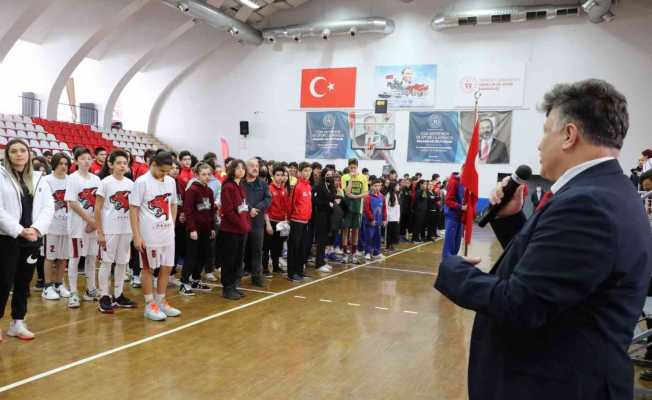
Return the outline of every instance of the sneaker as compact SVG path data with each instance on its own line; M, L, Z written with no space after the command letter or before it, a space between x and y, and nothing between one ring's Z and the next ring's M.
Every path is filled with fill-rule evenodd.
M102 295L99 301L98 308L101 313L112 314L114 313L113 307L113 303L111 297L107 295Z
M182 283L179 287L179 294L183 296L194 296L195 294L192 290L190 285L188 284L184 284Z
M304 277L300 275L296 274L289 277L288 276L288 280L295 282L302 282L304 281Z
M144 313L144 317L149 319L153 321L162 321L166 319L167 317L159 308L159 306L155 303L150 303L145 306Z
M339 248L339 247L335 249L335 254L341 256L344 254L341 248Z
M191 285L191 289L194 291L203 292L209 292L213 289L212 288L206 284L200 281L192 281Z
M317 269L318 272L327 273L332 271L332 267L330 265L326 264Z
M24 320L11 320L9 330L6 332L7 336L16 337L22 340L30 340L34 339L34 334L28 330Z
M34 290L39 291L43 291L45 288L45 283L43 280L39 279L38 278L34 287Z
M63 298L69 298L71 295L70 291L61 283L56 283L54 287L55 287L55 289L62 299Z
M223 291L222 295L225 299L234 300L239 300L243 297L233 288L224 288Z
M170 288L174 288L178 287L181 283L181 281L174 276L172 275L170 275L168 279L168 287Z
M142 286L141 280L139 275L134 275L131 280L131 284L132 288L141 288Z
M364 258L365 258L366 261L371 261L372 259L372 258L371 254L367 253Z
M58 294L56 289L54 285L51 284L46 287L43 291L41 297L47 300L58 300L60 299L60 295Z
M380 261L385 260L386 257L382 254L379 254L375 256L374 255L373 259L376 260Z
M246 294L241 290L236 287L235 290L240 296L242 298L246 297Z
M168 317L177 317L181 315L181 311L173 307L165 300L164 300L158 304L159 307L162 312Z
M79 308L80 306L80 300L79 296L77 292L73 292L69 298L68 301L68 308Z
M83 300L86 301L96 301L100 298L99 291L96 289L90 290L86 289L83 296Z
M283 270L285 271L284 267L287 267L287 260L284 258L280 258L279 261L279 267Z
M137 304L133 301L128 298L123 294L120 295L120 296L116 298L114 296L113 301L113 307L118 308L136 308Z
M217 282L218 280L216 276L215 276L213 272L205 274L205 279L210 282Z
M263 273L266 278L273 278L273 272L271 270L267 269Z
M125 275L124 282L130 282L132 277L132 270L129 268L127 268Z

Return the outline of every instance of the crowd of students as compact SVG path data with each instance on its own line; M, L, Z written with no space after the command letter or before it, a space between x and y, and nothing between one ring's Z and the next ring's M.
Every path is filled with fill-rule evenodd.
M116 308L136 308L137 304L123 293L125 281L144 292L144 317L157 321L182 314L166 300L167 287L175 287L181 295L194 295L221 286L223 298L238 300L245 296L239 285L242 277L250 277L252 286L264 287L266 279L278 274L296 283L306 279L306 266L313 266L320 273L331 272L330 262L356 264L384 258L383 252L393 252L400 241L421 242L438 238L444 225L443 208L445 191L437 173L425 181L420 174L399 178L395 170L383 177L369 176L367 169L360 170L356 159L349 160L347 168L339 172L332 164L263 161L260 157L245 161L228 158L222 170L214 153L208 153L200 160L189 152L147 151L144 163L139 163L126 151L118 149L108 154L102 147L92 151L83 147L74 148L72 160L64 152L35 157L22 139L12 139L5 147L3 165L0 169L0 249L5 257L5 266L0 274L0 313L4 310L12 292L12 320L6 335L28 340L34 337L25 323L30 284L35 268L38 274L36 287L45 300L67 299L67 306L72 309L82 306L83 302L96 302L100 313L113 313ZM449 194L446 208L452 210L460 206ZM80 293L78 283L81 270L85 275L85 290ZM220 268L220 286L214 272Z

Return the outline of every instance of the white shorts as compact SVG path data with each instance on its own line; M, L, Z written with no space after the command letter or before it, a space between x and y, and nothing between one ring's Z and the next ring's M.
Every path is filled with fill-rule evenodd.
M70 258L74 258L95 256L95 257L99 256L99 246L97 240L97 236L95 235L91 236L85 235L81 238L70 238L71 245L70 246Z
M148 248L144 246L144 251L140 253L140 259L142 269L154 270L160 268L161 266L170 267L174 267L175 245L168 245L170 246Z
M62 260L68 260L70 253L70 246L71 242L68 235L55 235L47 234L44 239L43 252L46 259L51 261Z
M119 264L129 264L130 256L132 234L105 234L106 242L106 252L104 249L100 249L100 256L102 261Z

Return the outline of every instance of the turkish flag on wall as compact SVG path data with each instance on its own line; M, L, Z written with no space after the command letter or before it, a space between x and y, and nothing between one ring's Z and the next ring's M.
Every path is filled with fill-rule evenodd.
M352 68L336 68L302 69L301 95L300 108L355 108L356 68Z

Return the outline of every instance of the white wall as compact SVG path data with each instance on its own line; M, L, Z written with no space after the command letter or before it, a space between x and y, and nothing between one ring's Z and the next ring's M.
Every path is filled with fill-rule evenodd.
M244 157L258 155L270 159L302 160L305 152L305 113L298 110L300 87L300 70L307 67L358 66L357 108L370 108L373 100L373 72L376 64L410 63L436 63L439 67L437 108L451 108L453 77L451 72L457 63L525 62L527 66L525 110L514 111L511 166L480 166L481 195L487 195L498 172L511 172L518 164L527 163L537 169L538 161L536 146L541 135L543 116L534 109L545 92L558 82L600 78L610 81L629 98L631 127L621 158L624 167L629 168L642 148L652 147L652 138L649 133L649 114L652 83L649 74L652 63L652 26L649 22L652 10L623 1L617 12L617 19L610 24L593 25L583 18L571 18L557 21L472 28L435 32L429 26L436 8L433 1L417 0L409 4L396 1L361 0L352 4L345 0L312 1L304 7L274 17L272 25L307 22L320 19L356 17L373 15L393 18L396 23L396 31L388 37L359 37L354 40L342 38L325 42L319 39L273 46L248 47L232 44L223 47L197 68L173 90L161 110L156 133L161 139L179 149L186 148L198 153L216 149L220 135L229 139L233 154L244 153L239 147L238 120L251 121L251 134ZM397 117L398 146L395 155L400 172L449 173L458 165L414 163L406 163L408 116L406 111ZM380 172L382 161L362 162L376 173Z

